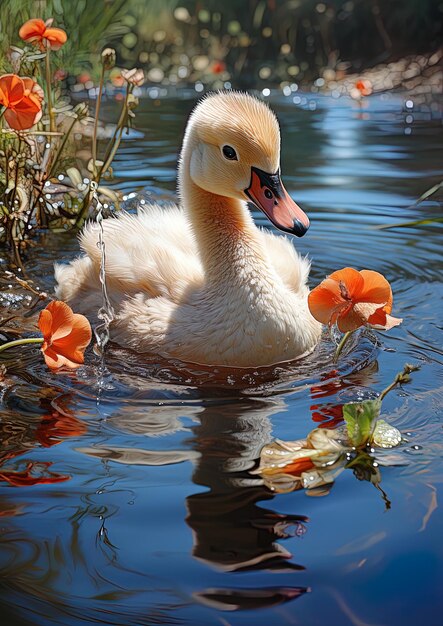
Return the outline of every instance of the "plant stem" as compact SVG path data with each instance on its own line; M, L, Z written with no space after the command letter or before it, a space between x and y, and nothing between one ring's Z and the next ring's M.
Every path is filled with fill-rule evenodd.
M26 338L24 339L20 339L8 342L1 345L0 346L0 352L1 352L10 348L22 345L31 344L43 343L44 339L42 338Z
M128 117L128 104L129 96L132 91L132 86L128 84L125 98L119 118L111 140L108 146L103 160L103 164L95 180L99 184L102 175L106 172L114 157L117 149L120 143L123 131L126 126Z
M23 139L19 138L17 153L15 161L14 187L10 203L10 211L14 213L15 207L14 207L16 196L16 192L18 183L19 175L20 157L20 153L22 145L22 140Z
M102 68L99 85L99 89L96 106L93 132L92 147L92 162L94 180L97 175L97 168L96 164L97 158L97 133L99 117L104 84L105 67L102 64Z
M102 165L93 179L99 186L102 175L106 172L110 165L120 144L124 128L126 128L128 116L128 104L129 96L132 91L132 85L128 84L125 98L120 115L119 119L111 139L108 145L103 161ZM76 221L76 227L84 219L89 207L91 199L91 190L89 189L83 201L82 208L78 214Z
M65 133L55 156L51 165L49 172L45 178L45 182L50 179L53 174L54 174L55 168L71 132L78 118L74 117L69 127Z
M48 112L50 125L50 132L56 132L55 119L54 112L52 106L51 83L50 60L49 56L50 50L49 46L46 49L45 65L46 67L46 83Z
M349 331L345 333L337 346L336 351L335 351L333 360L336 362L343 349L343 348L347 342L354 331Z

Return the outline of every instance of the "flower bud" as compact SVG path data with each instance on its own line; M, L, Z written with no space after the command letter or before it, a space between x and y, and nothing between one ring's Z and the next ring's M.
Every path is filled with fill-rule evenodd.
M131 93L128 97L127 104L129 110L131 111L135 109L139 104L139 99L132 94Z
M128 83L139 87L144 84L145 80L144 73L142 69L134 68L130 70L121 70L121 74Z
M102 51L101 56L102 62L104 69L109 71L110 70L115 66L116 60L116 53L114 49L110 48L106 48Z
M77 104L74 109L74 113L76 114L79 120L84 118L88 116L89 110L88 104L86 102L82 102L78 104Z

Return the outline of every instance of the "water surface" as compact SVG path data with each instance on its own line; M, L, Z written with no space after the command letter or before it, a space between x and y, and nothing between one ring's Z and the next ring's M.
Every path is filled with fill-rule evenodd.
M312 218L309 234L293 243L312 259L312 285L334 270L348 265L380 271L392 282L395 314L404 318L403 326L378 335L378 346L370 336L361 336L337 369L331 361L332 344L326 338L315 353L299 365L267 371L229 373L141 358L114 347L108 353L105 374L98 376L98 359L90 352L87 365L76 373L50 374L35 351L23 351L22 363L4 384L0 408L1 456L0 479L0 612L7 626L60 624L76 626L99 623L121 625L181 624L196 626L229 625L408 625L441 623L443 568L441 532L443 517L442 407L443 393L441 226L433 225L379 231L381 225L441 215L441 207L435 199L413 206L418 196L441 179L441 105L409 103L400 95L373 96L362 109L349 100L301 95L296 101L277 95L270 99L279 117L283 133L282 172L287 189ZM391 381L406 361L422 365L410 385L389 394L383 405L384 416L402 431L405 441L397 451L401 462L382 469L382 492L347 470L341 474L328 495L310 498L303 492L275 495L250 473L262 446L275 438L291 440L303 437L319 423L337 426L337 407L346 401L372 397ZM194 101L186 98L144 99L136 120L140 133L125 140L115 162L115 186L127 194L144 187L143 198L170 199L175 189L176 161L186 117ZM78 254L77 241L68 235L44 235L25 261L30 275L45 290L53 289L52 262L57 259L68 261ZM6 285L1 305L21 311L21 291ZM256 222L272 228L257 212Z

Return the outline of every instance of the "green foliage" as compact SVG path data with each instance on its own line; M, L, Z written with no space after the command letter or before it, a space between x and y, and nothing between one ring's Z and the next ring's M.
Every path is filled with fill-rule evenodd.
M64 29L68 35L68 41L58 53L56 59L56 67L62 67L75 74L86 68L96 68L98 74L100 69L96 61L97 56L105 46L120 40L129 30L129 26L124 23L128 4L126 0L51 0L2 0L0 15L0 48L5 54L10 45L17 45L19 29L26 20L39 17L45 20L51 18L55 19L53 25ZM5 67L0 67L4 71Z
M350 441L352 445L358 448L364 446L370 439L381 410L381 401L377 399L375 400L369 400L359 403L351 403L343 406L343 417L346 423L348 435Z
M18 31L23 22L31 17L54 18L54 25L65 28L70 38L58 57L59 66L75 74L87 69L96 79L98 71L94 56L109 44L117 49L118 64L129 66L140 64L155 64L166 73L171 68L176 68L196 56L205 54L210 61L225 60L231 77L255 84L260 80L299 80L317 77L325 69L351 65L357 71L393 56L429 51L440 44L443 32L442 6L433 0L363 0L324 2L316 0L250 0L242 2L235 0L199 0L68 0L2 0L0 19L0 48L5 52L16 40Z

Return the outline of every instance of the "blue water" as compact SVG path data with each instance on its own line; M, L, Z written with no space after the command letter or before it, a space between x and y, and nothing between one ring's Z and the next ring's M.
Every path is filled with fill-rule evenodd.
M381 271L393 285L395 315L405 318L402 326L378 335L378 348L372 336L361 336L336 369L331 359L332 347L326 337L318 351L298 366L234 375L161 361L154 356L145 361L115 346L108 351L105 374L99 374L97 357L88 352L87 365L75 373L49 374L35 349L26 352L18 366L9 352L1 355L9 369L2 388L0 411L0 472L24 470L32 462L31 475L64 481L17 486L0 479L0 615L7 626L26 625L216 625L391 626L441 623L443 571L442 517L443 479L443 391L441 226L437 224L380 230L378 226L441 215L441 203L434 197L415 207L416 198L442 178L442 104L416 101L411 111L402 95L373 96L360 108L350 100L307 95L300 102L274 94L270 99L283 127L282 172L286 188L311 217L311 230L294 245L312 259L312 286L333 270L349 265ZM396 451L395 465L381 468L381 490L345 470L327 495L313 497L302 491L275 495L250 473L263 445L274 439L295 440L333 417L335 408L346 401L369 397L389 384L406 362L421 364L409 385L392 391L383 403L384 417L402 431L405 440ZM192 98L143 99L135 121L139 132L126 138L116 159L114 186L127 194L141 190L145 198L170 199L174 191L177 154ZM78 245L73 235L44 235L24 260L30 276L45 290L53 289L52 262L57 259L68 261L78 254ZM23 313L26 297L18 287L9 288L5 281L0 315ZM262 215L254 215L258 224L272 228ZM108 119L115 118L115 106L108 104Z

